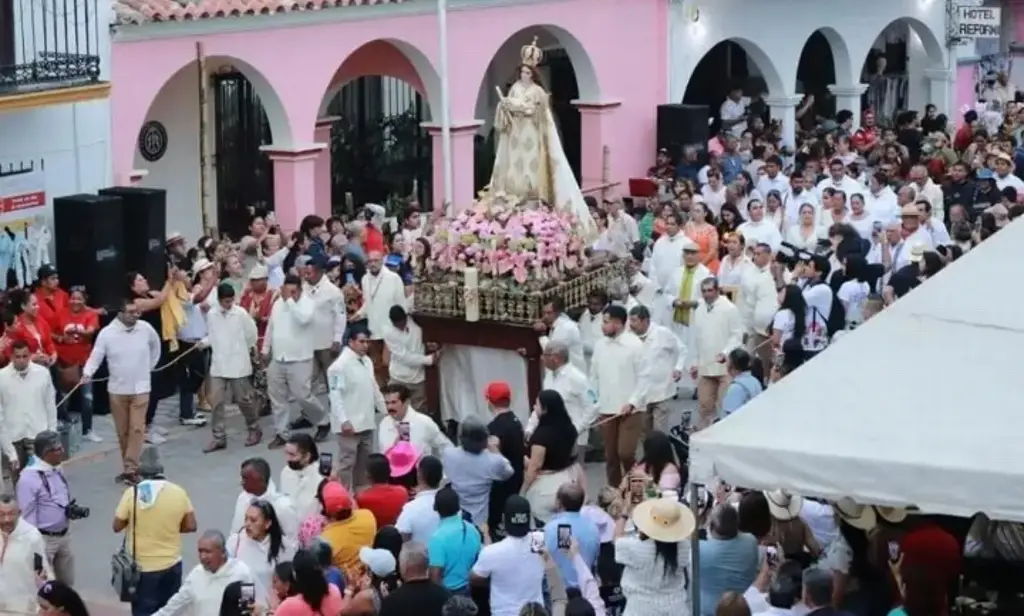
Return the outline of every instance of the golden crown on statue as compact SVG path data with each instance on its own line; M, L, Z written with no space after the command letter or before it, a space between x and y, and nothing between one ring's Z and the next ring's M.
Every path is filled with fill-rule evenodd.
M539 65L543 58L543 50L537 45L538 41L538 37L534 36L532 43L521 48L521 58L522 64L534 68Z

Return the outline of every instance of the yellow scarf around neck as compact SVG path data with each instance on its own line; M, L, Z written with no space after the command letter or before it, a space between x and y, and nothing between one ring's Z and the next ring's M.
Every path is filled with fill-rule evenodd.
M688 303L692 301L692 291L696 270L696 266L692 267L684 267L684 276L680 289L678 298L681 302ZM674 322L685 325L690 325L691 309L686 306L681 306L674 309Z

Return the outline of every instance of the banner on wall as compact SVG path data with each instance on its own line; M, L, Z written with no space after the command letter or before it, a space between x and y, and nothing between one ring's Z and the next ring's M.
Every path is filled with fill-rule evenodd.
M5 224L11 219L15 219L26 216L33 216L45 213L43 209L46 205L45 175L37 170L26 173L17 173L0 177L0 223Z

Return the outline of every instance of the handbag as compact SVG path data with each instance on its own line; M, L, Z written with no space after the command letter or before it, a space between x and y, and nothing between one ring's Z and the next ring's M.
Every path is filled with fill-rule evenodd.
M125 537L119 550L115 552L111 558L111 583L121 602L134 602L137 594L140 581L141 573L136 559L137 547L136 539L138 486L133 486L132 525L132 549L130 555L127 549L127 536Z

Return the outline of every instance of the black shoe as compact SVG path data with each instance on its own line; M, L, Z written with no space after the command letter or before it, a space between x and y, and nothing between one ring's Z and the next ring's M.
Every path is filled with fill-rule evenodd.
M201 427L206 426L208 422L207 418L201 417L192 417L190 418L180 418L179 422L182 426Z
M278 435L273 438L268 444L268 449L278 449L285 446L286 442L282 437Z
M313 424L309 420L304 417L300 417L289 424L289 429L294 430L299 430L313 427Z
M317 442L323 442L327 440L330 433L329 426L318 426L316 432L313 439Z

